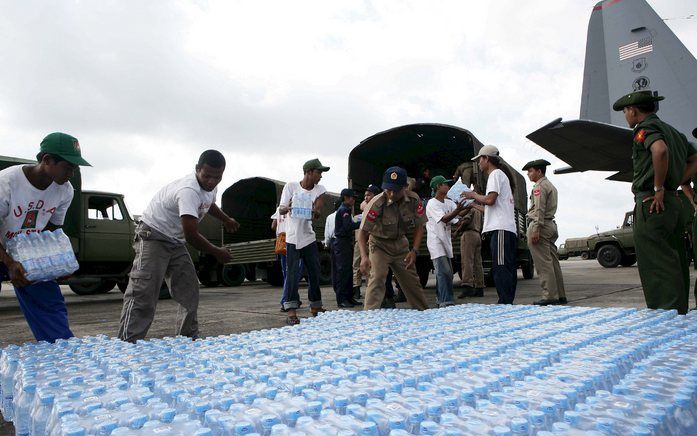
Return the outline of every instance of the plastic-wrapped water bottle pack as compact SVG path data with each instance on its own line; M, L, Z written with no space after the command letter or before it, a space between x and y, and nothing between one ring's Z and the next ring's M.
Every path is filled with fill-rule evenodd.
M26 272L27 279L32 282L51 280L70 275L78 269L79 265L75 257L69 237L64 233L61 228L53 232L49 231L35 232L28 235L22 233L7 241L7 250L11 257L22 264Z
M333 311L305 320L298 326L270 329L194 341L180 337L147 340L132 344L104 336L6 347L0 357L0 412L21 435L272 435L276 436L349 435L613 435L697 435L697 319L695 315L680 316L672 311L551 306L460 305L426 311L390 310L359 312Z

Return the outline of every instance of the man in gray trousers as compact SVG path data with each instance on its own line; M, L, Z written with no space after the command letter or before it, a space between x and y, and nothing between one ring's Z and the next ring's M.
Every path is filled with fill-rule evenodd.
M198 249L215 257L219 263L223 264L231 260L230 254L225 249L215 246L199 233L198 224L207 213L221 221L228 232L236 232L239 227L237 221L225 214L215 203L216 193L225 168L225 157L217 150L207 150L201 154L195 172L168 184L157 193L148 205L136 230L134 246L135 254L128 287L125 292L118 336L125 341L134 342L145 337L153 320L163 278L168 285L172 297L179 305L175 334L187 336L196 339L199 335L197 312L199 297L199 285L195 269L185 244L189 243Z

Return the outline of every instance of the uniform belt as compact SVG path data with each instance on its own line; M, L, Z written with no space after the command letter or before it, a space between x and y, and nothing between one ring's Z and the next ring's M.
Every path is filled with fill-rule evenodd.
M651 196L655 195L655 191L640 191L634 193L634 198L637 199L642 199ZM665 195L676 196L676 197L679 195L677 190L665 190Z

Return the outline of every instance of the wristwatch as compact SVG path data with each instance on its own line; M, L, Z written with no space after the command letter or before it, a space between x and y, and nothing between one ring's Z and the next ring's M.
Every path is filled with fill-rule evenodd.
M654 192L656 192L656 193L664 190L664 187L663 186L659 187L654 186Z

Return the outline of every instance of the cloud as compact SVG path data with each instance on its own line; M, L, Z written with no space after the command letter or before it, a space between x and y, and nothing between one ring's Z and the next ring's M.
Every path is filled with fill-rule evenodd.
M229 161L222 188L243 177L264 176L282 180L299 180L303 161L316 156L333 168L322 180L332 192L346 185L348 152L363 139L379 131L407 123L434 122L457 125L472 131L481 142L499 145L508 161L519 167L532 158L545 157L558 167L564 164L525 139L525 135L557 117L577 118L579 109L587 21L594 2L561 1L555 2L366 1L346 3L329 1L289 2L222 1L43 1L5 2L0 20L0 54L5 62L0 72L0 132L4 155L34 156L39 140L50 131L61 130L77 135L93 168L85 169L83 187L124 193L132 212L140 214L155 191L174 178L191 170L201 150L218 147ZM632 204L628 185L603 181L603 174L586 174L553 177L560 191L559 226L563 238L592 233L596 224L602 229L615 227ZM697 33L686 19L668 22L690 49L696 49ZM667 1L654 5L661 16L688 15L683 2Z

